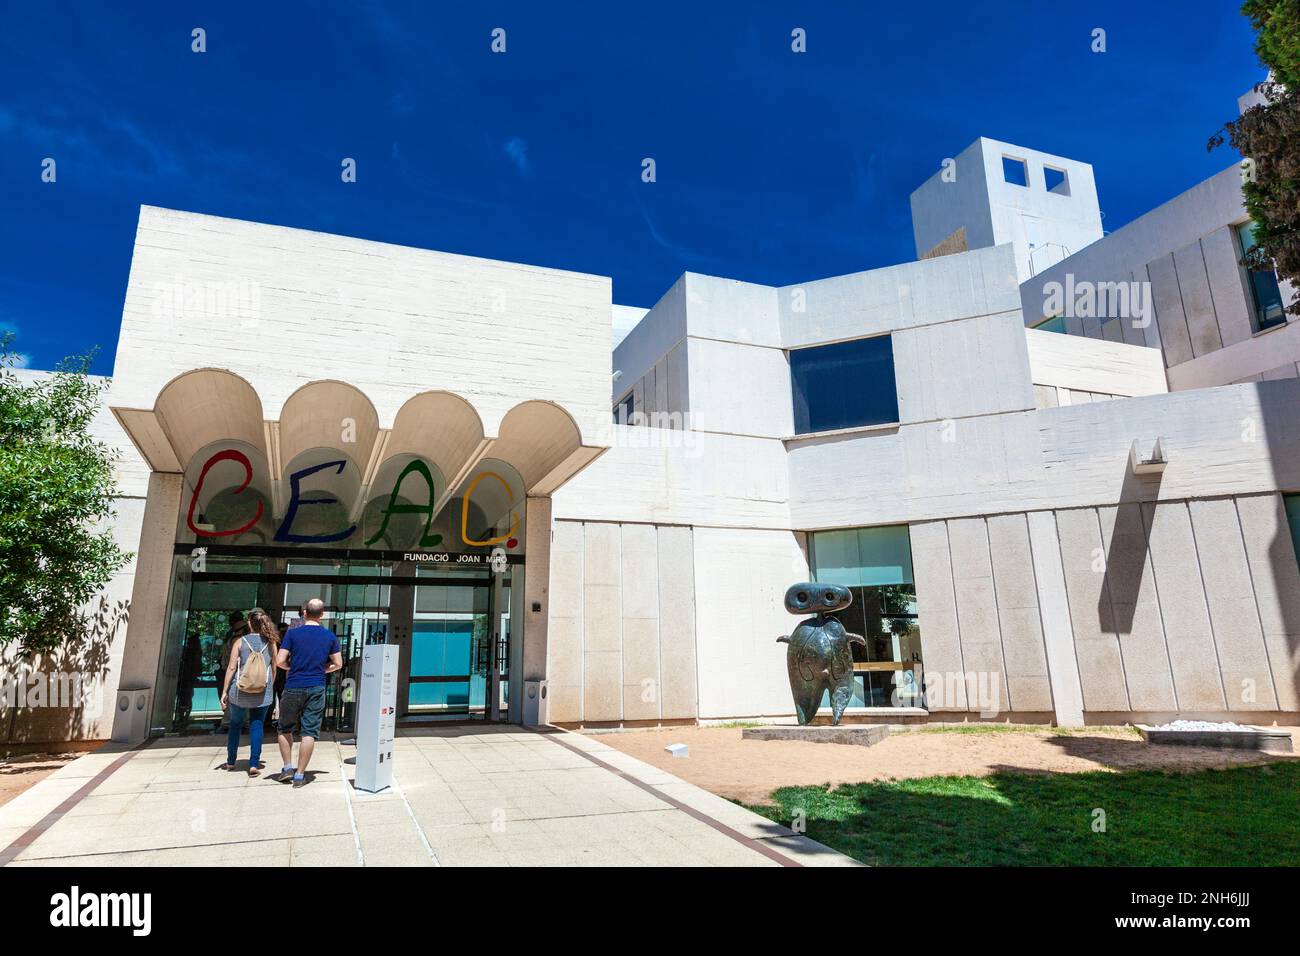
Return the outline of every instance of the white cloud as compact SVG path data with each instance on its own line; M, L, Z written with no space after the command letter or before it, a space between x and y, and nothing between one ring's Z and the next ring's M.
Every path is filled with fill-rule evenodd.
M527 142L520 137L513 137L504 144L505 152L521 173L527 174L531 171L527 153Z

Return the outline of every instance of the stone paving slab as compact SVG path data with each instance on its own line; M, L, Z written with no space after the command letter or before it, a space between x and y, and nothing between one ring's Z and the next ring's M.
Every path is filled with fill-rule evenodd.
M297 790L274 781L216 769L224 759L224 743L215 737L163 738L138 751L70 809L55 810L128 751L112 745L78 759L0 809L0 852L39 823L47 828L13 857L13 866L216 866L239 865L274 866L714 866L853 865L853 861L764 818L583 735L554 730L539 732L511 726L451 726L402 732L395 743L395 787L376 795L354 789L353 746L330 740L318 741L308 785ZM268 763L278 763L273 745L263 752Z

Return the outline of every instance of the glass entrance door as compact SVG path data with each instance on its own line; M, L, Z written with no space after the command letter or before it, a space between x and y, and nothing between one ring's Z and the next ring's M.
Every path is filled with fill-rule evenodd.
M285 624L301 623L301 606L313 597L322 599L327 607L323 622L338 638L344 667L327 678L325 724L334 730L355 731L355 708L363 649L366 645L387 643L390 639L390 607L395 594L403 586L389 583L393 571L388 563L368 561L289 561L284 592L283 619Z
M495 645L491 626L491 580L480 571L455 573L457 568L429 572L427 584L422 579L415 589L406 710L408 716L441 716L479 719L496 716L488 712L488 675L494 662Z
M175 681L175 695L169 713L160 712L165 730L180 733L217 730L223 722L224 713L220 705L221 689L233 641L247 629L243 624L248 611L259 603L259 594L256 579L260 566L256 561L230 561L221 565L226 575L210 574L192 584L188 606L184 611L179 639L166 649L163 672Z
M230 645L229 630L253 607L261 607L284 628L299 622L303 603L317 597L326 604L324 624L338 636L345 667L329 677L324 729L353 732L362 653L368 644L394 644L400 651L398 717L504 720L509 716L509 667L511 655L511 569L493 571L489 566L414 567L399 561L317 555L290 556L251 548L238 555L211 555L199 566L188 553L177 555L169 632L160 663L154 725L158 732L198 732L219 729L225 716L219 704L219 682Z

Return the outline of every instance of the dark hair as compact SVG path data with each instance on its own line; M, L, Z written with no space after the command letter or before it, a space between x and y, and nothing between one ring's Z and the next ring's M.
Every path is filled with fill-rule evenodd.
M251 628L262 637L265 641L277 649L280 642L280 633L266 611L259 607L252 609L249 613L249 620Z

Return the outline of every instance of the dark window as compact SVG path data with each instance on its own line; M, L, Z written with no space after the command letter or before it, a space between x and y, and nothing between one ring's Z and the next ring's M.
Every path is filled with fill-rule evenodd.
M616 404L613 409L613 423L618 424L626 425L629 423L633 409L633 395L630 391L625 397Z
M1024 160L1004 156L1002 159L1005 182L1024 187L1028 187L1028 179L1027 166Z
M1271 269L1256 270L1247 269L1247 279L1250 286L1255 317L1255 327L1258 332L1286 323L1286 318L1281 292L1275 271ZM1236 227L1243 254L1249 253L1255 246L1253 222L1248 222Z
M1064 316L1056 316L1045 320L1032 327L1038 330L1058 333L1067 334Z
M887 335L834 344L794 350L789 353L793 396L795 432L801 434L896 422L899 418L891 338Z

